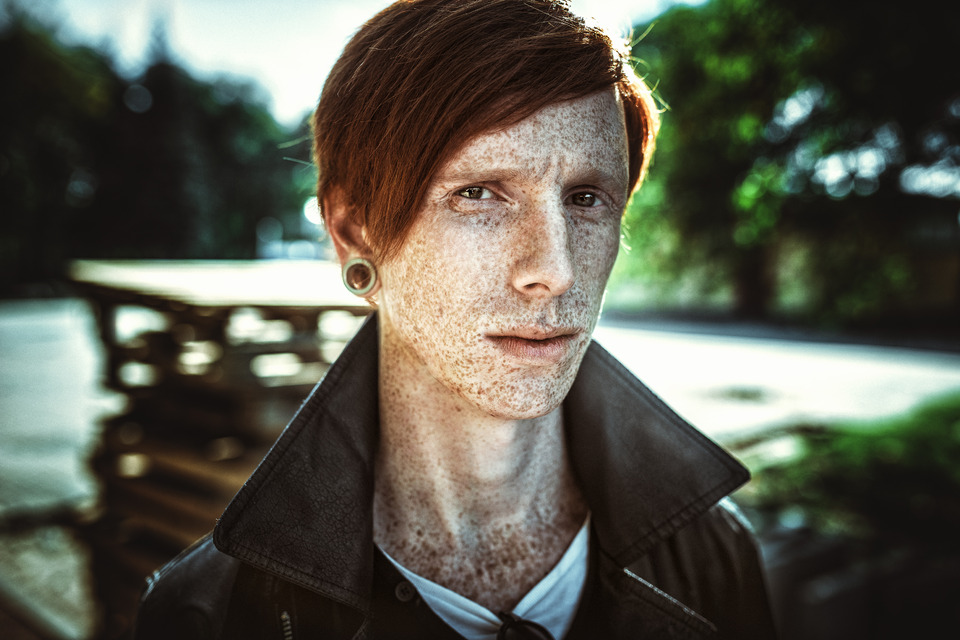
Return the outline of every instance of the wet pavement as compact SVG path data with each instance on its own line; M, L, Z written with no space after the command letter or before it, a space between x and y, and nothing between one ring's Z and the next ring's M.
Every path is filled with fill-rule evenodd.
M81 300L0 301L0 620L11 614L37 633L17 638L88 638L97 624L87 553L71 533L71 524L96 515L98 486L87 464L98 437L100 419L123 409L122 397L103 391L98 383L103 360L91 309ZM954 353L727 335L721 336L647 325L610 322L599 327L595 337L686 418L720 441L733 441L773 427L792 423L895 415L930 396L960 388L960 355Z

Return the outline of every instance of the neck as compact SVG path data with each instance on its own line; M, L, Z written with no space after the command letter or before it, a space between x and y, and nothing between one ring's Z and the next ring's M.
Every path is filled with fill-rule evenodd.
M452 589L493 610L508 610L556 564L588 513L567 460L561 407L534 419L513 420L487 415L427 375L397 375L389 369L393 360L381 356L380 388L381 438L376 461L374 523L376 541L396 560L420 575Z
M465 526L471 530L480 525L527 516L560 489L567 469L561 413L558 409L540 418L514 421L470 414L466 408L457 411L455 401L450 409L435 411L419 407L404 408L381 404L381 437L377 460L377 496L402 503L402 513L420 512L415 519L428 515L458 539Z

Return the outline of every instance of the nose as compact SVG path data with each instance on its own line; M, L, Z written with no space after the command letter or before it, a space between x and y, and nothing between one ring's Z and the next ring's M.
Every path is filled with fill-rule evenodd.
M524 217L524 223L518 231L522 239L516 244L518 252L513 279L513 286L524 295L540 298L560 296L574 285L575 279L570 229L565 209L561 203L533 206Z

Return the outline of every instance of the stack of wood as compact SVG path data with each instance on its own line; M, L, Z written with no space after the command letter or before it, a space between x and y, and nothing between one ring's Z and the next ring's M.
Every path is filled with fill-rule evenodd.
M371 308L329 286L340 284L337 266L324 263L75 263L72 278L95 306L107 363L103 384L126 395L126 410L105 422L92 463L102 487L100 513L85 535L93 552L95 581L104 613L102 638L126 637L145 577L210 530L221 513Z

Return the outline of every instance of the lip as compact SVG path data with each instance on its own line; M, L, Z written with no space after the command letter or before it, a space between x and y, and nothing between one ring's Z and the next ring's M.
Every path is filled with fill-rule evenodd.
M502 332L489 334L485 337L490 341L501 351L507 355L517 359L536 364L546 364L558 362L566 355L570 346L581 331L575 329L559 328L523 327Z

